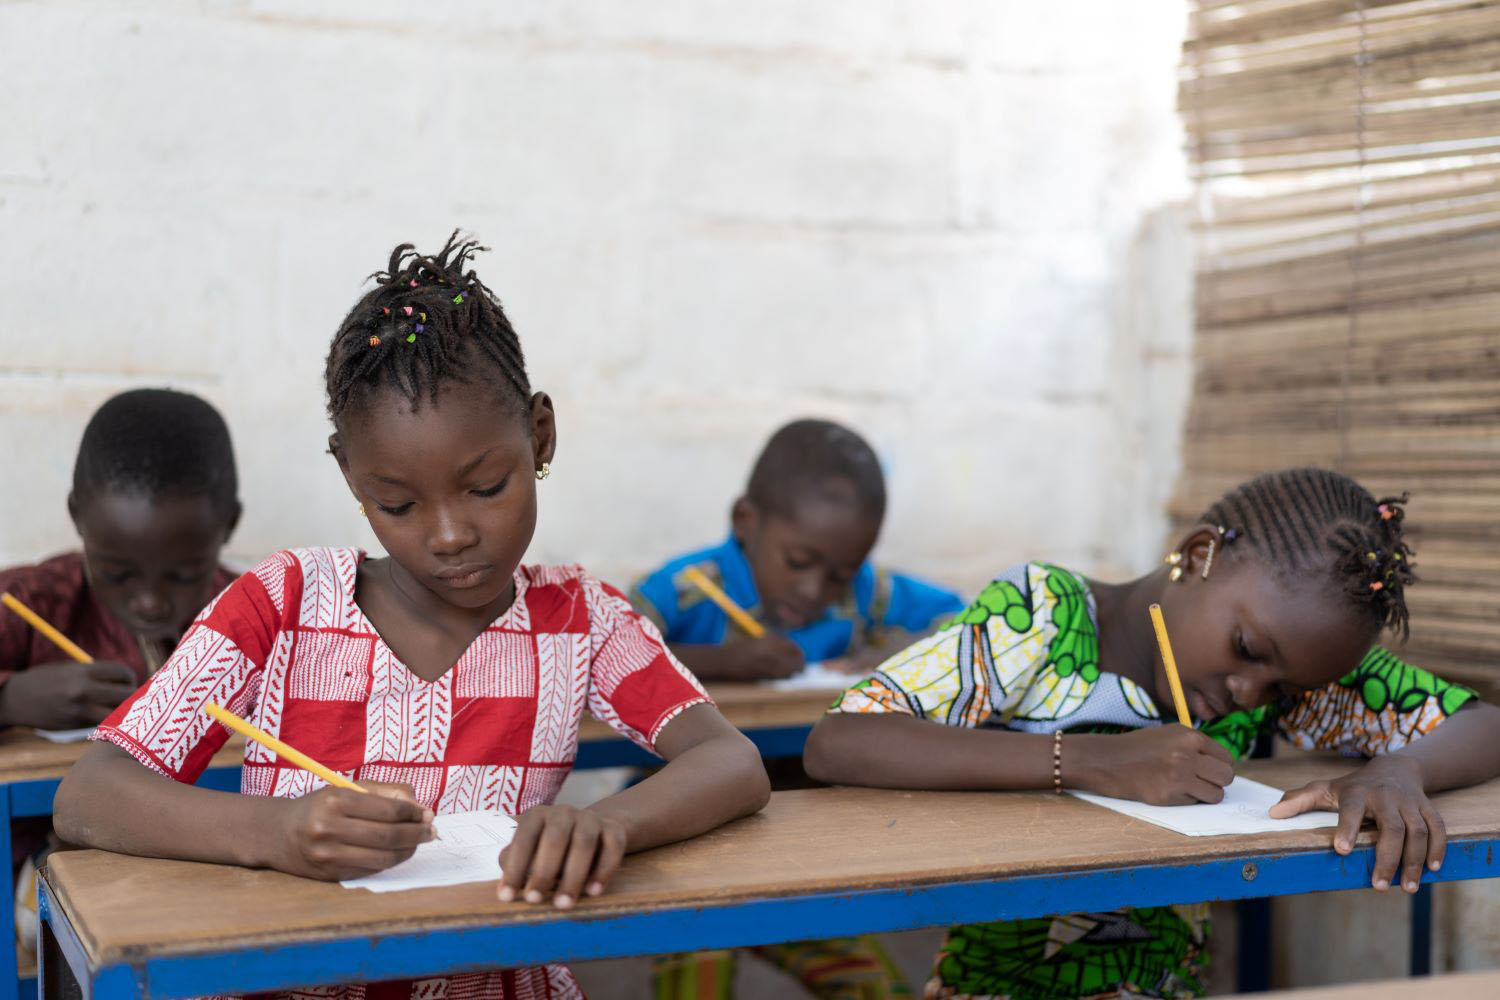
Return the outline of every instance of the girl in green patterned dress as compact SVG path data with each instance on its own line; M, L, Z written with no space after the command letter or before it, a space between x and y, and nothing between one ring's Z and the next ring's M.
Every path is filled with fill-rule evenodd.
M1002 574L948 627L896 655L841 696L807 742L805 765L820 780L887 787L996 790L1053 788L1055 741L1060 740L1061 781L1066 787L1159 804L1219 801L1233 775L1231 761L1245 754L1262 731L1274 730L1300 747L1353 751L1369 761L1343 777L1288 791L1272 814L1285 817L1320 807L1338 812L1333 849L1347 855L1364 818L1379 826L1372 886L1416 891L1424 868L1439 869L1445 844L1442 822L1427 794L1500 774L1500 710L1477 701L1473 692L1407 665L1373 644L1383 627L1406 631L1405 587L1415 580L1402 529L1404 497L1379 500L1347 477L1316 468L1262 475L1227 494L1178 542L1162 570L1123 584L1104 584L1050 564L1030 562ZM1169 906L952 928L938 957L927 996L1011 998L1193 997L1205 992L1206 906ZM1173 703L1155 647L1147 608L1159 602L1168 621L1195 729L1164 723Z

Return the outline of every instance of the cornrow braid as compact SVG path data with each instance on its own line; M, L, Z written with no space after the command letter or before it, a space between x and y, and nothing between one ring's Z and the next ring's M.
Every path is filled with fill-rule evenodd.
M328 412L337 426L343 413L374 389L383 386L394 388L416 406L424 398L435 400L443 383L467 380L474 360L486 360L498 369L510 391L524 407L532 394L520 342L498 299L472 269L464 270L475 254L488 249L454 231L437 255L419 255L411 243L395 246L385 270L371 274L377 285L362 296L342 322L330 346L325 368Z
M1264 474L1235 488L1210 507L1201 520L1224 529L1225 542L1255 550L1277 568L1291 572L1326 569L1359 611L1379 628L1388 627L1406 636L1409 631L1409 615L1405 601L1405 588L1416 581L1413 553L1402 537L1407 495L1378 498L1349 477L1330 470L1309 467Z

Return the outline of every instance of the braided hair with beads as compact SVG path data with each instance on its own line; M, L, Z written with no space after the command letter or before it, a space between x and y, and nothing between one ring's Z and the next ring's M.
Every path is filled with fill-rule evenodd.
M1200 520L1219 527L1225 543L1254 550L1278 569L1295 573L1326 569L1341 586L1356 611L1378 628L1389 627L1405 636L1409 630L1409 616L1404 597L1406 587L1416 581L1411 549L1403 539L1404 506L1409 495L1377 498L1349 477L1328 469L1309 467L1268 473L1237 486L1209 508Z
M434 401L445 382L470 381L475 363L488 363L501 375L503 384L523 409L528 404L532 394L518 337L498 299L467 265L476 253L488 249L454 231L438 254L422 255L410 244L395 246L385 270L370 275L377 284L356 303L335 333L326 361L325 376L329 414L337 427L345 413L379 387L395 389L415 407L425 399Z

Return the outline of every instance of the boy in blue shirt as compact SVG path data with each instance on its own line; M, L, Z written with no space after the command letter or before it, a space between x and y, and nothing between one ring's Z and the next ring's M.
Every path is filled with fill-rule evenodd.
M880 531L886 500L884 479L875 453L856 432L830 421L805 419L785 425L770 438L753 467L747 487L731 508L732 535L723 543L678 557L637 583L630 595L635 608L655 622L674 654L703 680L748 681L791 676L815 661L852 674L867 671L965 607L956 594L866 562ZM769 945L748 950L795 977L819 1000L887 1000L912 996L908 985L875 939L864 937ZM734 951L662 956L655 961L652 995L659 1000L726 1000L731 995L735 966ZM767 629L764 638L750 637L682 573L695 566Z
M732 535L723 543L676 558L636 584L631 593L632 604L655 622L675 654L702 680L753 680L793 676L807 663L824 661L853 674L870 668L964 607L958 595L914 578L875 567L866 561L879 533L885 509L885 482L875 453L856 432L830 421L805 419L785 425L770 438L753 467L745 493L731 506ZM765 638L751 638L682 574L689 567L696 567L767 628Z

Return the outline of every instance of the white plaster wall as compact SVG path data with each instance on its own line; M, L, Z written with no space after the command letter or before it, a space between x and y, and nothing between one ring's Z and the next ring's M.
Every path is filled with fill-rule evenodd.
M893 483L883 558L969 588L1010 561L1041 554L1097 571L1147 565L1158 550L1186 383L1188 254L1177 214L1157 211L1187 191L1174 104L1182 0L972 0L672 0L485 3L297 0L134 1L0 5L0 404L0 563L28 559L73 543L63 504L78 435L93 406L122 387L166 384L199 392L224 409L237 442L247 516L230 549L245 563L286 544L371 542L324 449L320 361L336 324L395 241L435 246L454 225L470 229L495 248L479 265L520 328L537 384L557 399L562 437L532 557L575 561L620 579L686 547L715 540L759 442L780 420L812 413L848 420L877 443Z

